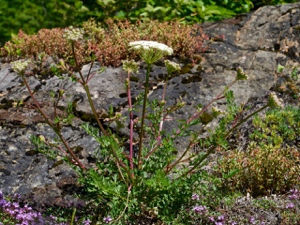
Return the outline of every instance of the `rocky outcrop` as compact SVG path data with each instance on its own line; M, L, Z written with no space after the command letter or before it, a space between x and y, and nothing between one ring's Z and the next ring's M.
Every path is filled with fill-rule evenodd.
M263 7L252 13L215 23L202 24L203 31L211 37L211 41L209 49L201 55L201 62L196 65L185 65L181 73L169 80L167 90L168 102L170 106L180 99L188 103L173 118L186 118L195 111L195 106L199 104L205 105L217 95L223 87L233 81L236 75L236 69L241 66L250 79L236 83L232 88L238 103L246 103L253 106L264 104L271 90L280 91L279 95L284 98L286 102L299 106L299 99L290 97L288 88L285 93L279 87L289 80L289 76L293 67L299 65L300 19L300 3ZM67 205L73 193L81 190L76 183L76 173L67 165L61 161L50 160L35 151L30 141L30 135L42 135L50 139L54 137L53 131L43 122L43 118L34 110L16 106L17 101L31 102L30 96L18 75L10 70L8 64L1 64L0 80L0 189L6 194L19 193L23 195L33 194L33 201L41 205ZM68 101L74 102L76 118L71 126L65 126L63 130L64 136L72 145L78 149L78 156L85 165L91 166L96 159L94 154L98 144L79 127L83 122L91 120L91 112L88 106L87 98L82 87L68 79L62 80L57 77L52 77L42 80L32 76L28 80L30 87L36 91L36 97L42 104L43 109L51 115L51 110L49 90L65 89L68 97L61 103L60 108L66 107ZM124 84L126 75L121 68L107 68L104 73L96 74L90 82L92 97L100 116L104 116L111 105L118 112L125 112L127 100ZM153 67L150 80L151 86L151 93L150 98L160 98L163 88L163 77L167 70L162 65L158 64ZM142 64L139 72L131 83L134 99L142 90L142 83L144 79L145 69ZM277 74L276 69L279 64L286 66L283 74ZM165 122L166 129L173 129L174 123ZM87 74L89 66L87 65L82 68L83 74ZM216 106L224 108L224 101L219 101ZM96 63L93 68L96 73L100 65ZM184 142L178 141L179 151ZM122 129L123 135L128 133L126 129ZM299 80L294 84L299 86Z

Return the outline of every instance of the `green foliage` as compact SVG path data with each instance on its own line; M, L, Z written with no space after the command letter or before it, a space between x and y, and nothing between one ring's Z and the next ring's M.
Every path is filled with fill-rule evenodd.
M224 179L224 187L234 191L238 190L244 193L249 192L254 196L266 195L271 193L286 192L290 189L300 184L299 175L300 168L299 165L299 153L297 149L297 139L299 135L300 119L299 108L291 107L287 107L283 110L275 109L267 111L265 117L256 116L253 120L254 130L250 137L253 140L245 151L235 150L224 154L224 157L218 162L219 168L217 170L219 174L227 174L235 170L235 175L228 179Z
M33 1L29 0L13 0L9 1L2 1L0 5L0 28L1 32L0 41L0 45L4 44L4 42L10 39L11 34L17 34L20 29L27 33L31 34L35 33L42 28L65 27L69 25L75 25L81 23L83 20L88 18L86 13L87 9L80 0L66 0L62 1L58 0L51 0L47 1L37 0Z
M126 215L120 219L120 224L124 224L126 220L133 221L138 221L145 216L149 216L153 219L160 219L166 222L174 220L182 208L189 200L193 192L193 183L201 179L200 174L195 174L188 178L184 177L177 179L173 177L179 175L167 175L164 170L167 165L173 161L175 157L174 152L176 152L172 141L164 140L153 156L150 160L145 161L141 170L135 168L133 172L135 177L135 181L128 195L128 183L130 179L123 168L114 162L114 158L110 149L113 144L117 149L117 144L114 137L107 137L99 136L98 130L86 124L82 127L99 142L101 147L98 154L97 166L97 170L91 169L87 173L83 173L80 180L84 186L87 194L84 196L93 199L93 204L98 205L105 208L98 217L99 221L108 214L113 218L117 218L122 215L122 211L126 210ZM120 160L127 160L123 153L125 149L119 149L118 154ZM150 117L154 125L159 117ZM154 137L153 130L146 131ZM144 152L149 152L148 147L145 147ZM152 107L156 107L156 103L151 103ZM150 146L156 144L153 141Z
M297 83L299 79L299 67L294 65L290 66L289 65L283 66L279 64L277 68L277 72L279 76L283 77L282 82L278 84L275 88L275 90L282 93L287 94L291 96L296 100L300 100L300 88L298 84Z
M257 143L262 147L268 146L272 146L280 148L284 148L288 146L288 145L292 146L296 144L300 131L300 113L299 108L295 107L288 106L283 110L274 109L267 112L263 119L257 115L253 120L253 125L255 129L251 135L250 133L250 138Z
M175 19L179 19L187 23L191 23L215 20L230 17L236 14L236 13L247 12L253 7L252 2L248 0L229 2L231 1L215 1L207 0L203 1L195 0L179 0L157 1L153 0L147 1L142 1L130 0L125 2L121 1L110 0L106 1L97 1L98 4L95 11L91 14L98 19L102 20L106 18L122 19L126 18L132 21L139 19L147 20L154 19L163 21L167 21Z
M1 208L0 209L0 215L1 221L3 225L15 225L17 222L10 214L6 212Z

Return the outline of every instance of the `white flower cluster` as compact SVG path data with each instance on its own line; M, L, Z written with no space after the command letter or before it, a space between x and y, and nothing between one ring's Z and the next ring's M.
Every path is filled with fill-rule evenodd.
M129 45L133 49L137 50L141 49L146 50L155 49L159 50L163 52L167 55L172 55L173 53L173 49L164 44L153 41L148 41L140 40L142 41L138 41L130 42Z
M19 74L23 74L24 73L28 66L31 61L29 60L18 60L10 63L12 69Z
M282 100L278 98L275 92L271 92L270 97L269 95L268 105L269 107L276 108L284 108L284 104Z
M138 41L130 42L129 45L131 47L130 50L134 50L138 52L140 56L146 63L150 65L159 60L163 57L167 55L172 55L173 53L173 49L164 44L153 41L145 41L141 40L143 41Z
M213 117L216 117L221 114L224 114L225 112L216 107L212 107L212 113Z
M138 65L135 61L131 60L130 61L126 60L125 60L121 62L123 63L123 69L128 72L131 73L137 73L138 71Z
M80 28L73 28L71 25L69 28L65 29L65 34L63 35L64 37L65 38L70 41L77 41L83 39L84 30Z

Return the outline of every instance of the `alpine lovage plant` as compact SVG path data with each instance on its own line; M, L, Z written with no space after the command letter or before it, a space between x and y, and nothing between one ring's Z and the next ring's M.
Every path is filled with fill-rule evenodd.
M129 43L129 48L145 62L147 70L145 75L144 92L137 99L136 104L132 104L130 81L130 75L138 71L138 64L133 61L123 61L123 67L128 75L125 85L128 98L128 115L130 123L129 141L120 137L109 128L104 126L96 111L89 89L88 83L95 74L90 72L94 62L93 60L87 76L83 76L77 57L75 46L83 36L82 29L67 29L65 35L71 46L73 57L78 74L73 73L72 79L82 85L87 95L91 109L98 127L93 126L87 123L81 127L100 144L98 161L96 163L96 168L89 168L80 161L61 132L63 123L71 119L69 115L61 116L56 113L57 105L66 93L61 89L57 95L57 99L53 101L54 113L54 121L44 112L27 82L26 72L30 62L22 60L11 63L12 68L20 75L34 103L33 107L39 111L49 126L53 129L61 143L46 142L44 138L32 138L40 151L48 154L54 158L58 152L62 153L66 161L78 172L81 182L87 193L83 198L87 198L95 207L96 213L90 218L93 224L109 223L114 224L138 224L145 220L149 222L161 221L169 223L175 220L181 220L178 216L190 200L193 193L201 183L201 168L205 163L206 158L219 147L226 148L227 144L226 139L238 126L258 112L270 106L275 107L282 106L274 93L271 94L267 105L244 118L238 118L243 108L235 104L233 94L229 89L236 81L248 79L246 75L241 68L238 69L236 79L230 84L206 106L197 110L185 121L180 121L177 129L169 133L163 130L163 126L173 113L184 106L184 102L179 102L175 105L166 107L166 91L167 81L171 74L180 70L180 66L168 60L164 61L168 73L165 79L164 90L161 98L150 101L147 97L149 89L149 78L152 65L166 56L173 55L173 49L164 44L152 41L135 41ZM228 104L228 111L222 114L218 109L213 110L213 117L219 116L219 124L213 133L208 138L199 138L207 124L202 123L201 117L214 102L225 97ZM178 137L188 137L188 144L185 150L178 156L175 141ZM192 148L196 145L202 146L205 150L198 154L191 153ZM133 118L133 112L141 111L141 117ZM112 115L113 119L123 120L117 115ZM136 133L139 137L137 144L134 139ZM48 149L59 149L56 152ZM195 132L194 125L198 126Z

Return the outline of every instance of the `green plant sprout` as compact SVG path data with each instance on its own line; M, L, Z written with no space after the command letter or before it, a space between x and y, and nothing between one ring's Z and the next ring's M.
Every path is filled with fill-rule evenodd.
M299 79L299 66L297 65L289 65L283 66L279 64L277 67L277 76L284 76L285 77L284 82L281 82L276 88L277 91L291 95L292 97L300 102L300 89L298 84L297 86L297 83ZM285 76L283 75L287 74L287 76Z

